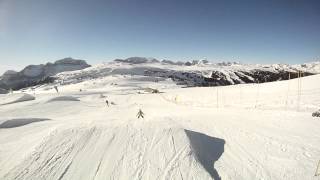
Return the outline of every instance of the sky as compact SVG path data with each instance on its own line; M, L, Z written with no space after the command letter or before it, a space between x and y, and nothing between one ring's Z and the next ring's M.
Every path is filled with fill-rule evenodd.
M219 61L237 61L245 63L283 63L294 64L320 60L320 0L314 0L162 0L0 0L0 73L7 69L20 69L26 65L50 62L67 57L85 59L90 65L119 58L125 58L133 56L153 57L159 59L181 60L206 59L214 62Z

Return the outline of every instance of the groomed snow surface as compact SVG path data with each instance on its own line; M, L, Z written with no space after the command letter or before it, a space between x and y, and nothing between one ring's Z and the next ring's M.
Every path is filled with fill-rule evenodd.
M0 96L0 180L20 179L33 180L52 179L56 180L125 179L196 179L236 179L257 179L317 180L315 173L320 157L320 118L311 115L320 108L320 75L310 76L305 78L279 82L202 88L180 88L169 80L154 82L139 76L123 76L117 75L61 86L58 95L52 86L47 85L21 93L16 92ZM144 91L145 88L158 88L162 93L154 94ZM145 118L139 120L136 116L140 108L144 112ZM114 103L107 106L106 101Z

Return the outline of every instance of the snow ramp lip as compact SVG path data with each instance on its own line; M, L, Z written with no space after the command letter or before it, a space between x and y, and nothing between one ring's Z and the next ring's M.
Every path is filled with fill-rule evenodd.
M22 126L29 124L38 122L51 120L52 119L44 118L16 118L18 119L13 119L7 120L1 123L0 125L0 129L14 128Z
M195 156L199 162L203 167L211 176L214 180L221 180L221 178L217 171L214 167L214 163L221 157L224 151L224 148L225 140L209 136L208 135L193 131L184 129L186 130L184 130L189 139L191 147Z

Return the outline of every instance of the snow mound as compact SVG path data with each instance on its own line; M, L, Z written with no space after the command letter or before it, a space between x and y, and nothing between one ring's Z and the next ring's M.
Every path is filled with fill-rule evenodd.
M48 101L48 102L61 101L81 101L77 98L79 97L69 96L61 96L53 98L49 100Z
M21 93L17 94L10 94L5 96L1 96L0 99L0 105L4 105L17 103L27 101L35 100L35 97L29 94Z
M224 140L215 138L199 133L179 128L174 128L164 129L144 127L138 128L131 126L124 126L126 127L108 128L88 127L68 129L54 132L50 135L21 163L9 171L4 177L4 179L106 179L209 179L219 179L219 175L214 168L214 162L219 159L224 149Z
M13 128L22 126L33 123L38 122L50 120L51 119L41 118L25 118L21 119L13 119L7 120L1 123L0 125L0 129L3 128Z

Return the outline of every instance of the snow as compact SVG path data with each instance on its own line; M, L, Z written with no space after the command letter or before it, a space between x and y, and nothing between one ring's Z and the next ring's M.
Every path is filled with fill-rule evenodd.
M60 97L55 97L49 100L48 101L48 102L59 101L78 101L80 100L76 97L70 96L58 96Z
M27 118L25 119L13 119L7 120L5 121L0 124L0 128L13 128L26 125L31 123L43 121L48 120L50 119L33 118Z
M78 179L227 179L261 179L316 180L315 174L320 156L320 119L311 115L320 108L320 74L292 80L268 83L235 85L220 87L203 87L181 88L168 78L155 83L153 78L142 76L139 68L136 75L126 75L125 67L121 67L123 75L109 73L113 70L105 70L102 64L100 69L95 66L85 70L58 74L62 78L69 76L70 82L59 86L59 95L53 88L53 83L25 91L34 95L17 93L0 96L0 127L0 179ZM95 71L106 75L89 80L77 81L71 78ZM148 88L157 89L162 93L154 94L143 91ZM141 108L145 115L145 119L137 119L136 115ZM107 106L105 100L116 104ZM20 98L32 100L22 102Z
M1 95L0 98L0 105L4 105L17 103L27 101L31 101L35 99L35 97L29 94L21 93L16 93L18 94L13 94Z

